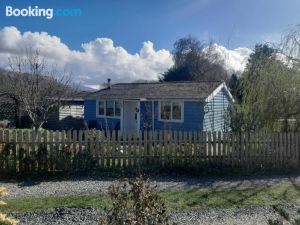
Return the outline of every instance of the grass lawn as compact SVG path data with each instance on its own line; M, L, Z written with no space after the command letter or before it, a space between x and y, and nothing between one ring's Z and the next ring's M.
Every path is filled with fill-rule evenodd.
M300 187L292 184L281 184L268 187L254 187L241 189L241 188L222 189L218 188L189 189L177 191L164 191L159 193L165 201L167 206L170 210L174 209L191 207L195 208L214 207L239 207L249 205L269 205L293 203L300 204ZM73 196L59 197L27 198L15 199L6 201L7 205L0 207L0 211L8 212L11 211L30 211L42 209L61 207L94 207L99 208L110 207L111 201L107 195L98 195L96 196Z

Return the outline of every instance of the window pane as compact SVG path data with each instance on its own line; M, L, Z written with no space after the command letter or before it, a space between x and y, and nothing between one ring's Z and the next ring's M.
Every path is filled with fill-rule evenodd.
M98 115L104 115L104 108L105 110L104 106L105 108L104 104L105 106L104 101L99 101L98 104Z
M171 118L171 103L167 102L161 102L161 119L166 120L170 120Z
M120 116L121 114L120 102L119 101L115 101L115 116Z
M106 116L114 116L114 101L106 101Z
M172 106L173 114L172 113L173 118L171 119L176 120L181 120L181 104L179 103L174 102Z

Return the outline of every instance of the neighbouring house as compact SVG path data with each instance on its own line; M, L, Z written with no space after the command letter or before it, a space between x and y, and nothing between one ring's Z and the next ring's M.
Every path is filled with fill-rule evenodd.
M144 83L123 83L111 85L109 79L107 87L86 96L84 100L84 118L90 128L105 130L139 131L150 130L172 130L195 131L226 131L230 129L228 125L228 108L230 103L234 101L225 83L212 81L194 82L166 82Z
M60 105L59 109L52 113L52 114L48 119L44 127L45 128L53 130L67 130L76 129L76 130L85 128L84 119L84 97L88 92L79 92L74 94L73 93L71 97L66 97L61 99L60 101Z
M70 97L66 97L61 100L59 109L54 111L50 116L46 122L43 127L47 129L56 130L61 130L78 129L82 129L86 128L84 121L84 96L89 92L79 92ZM7 127L30 128L32 125L30 119L24 112L18 113L23 110L19 110L18 106L14 100L5 94L1 94L0 97L0 127Z
M0 127L16 126L16 125L18 121L17 112L18 112L16 103L10 98L6 95L5 94L1 94L0 97Z

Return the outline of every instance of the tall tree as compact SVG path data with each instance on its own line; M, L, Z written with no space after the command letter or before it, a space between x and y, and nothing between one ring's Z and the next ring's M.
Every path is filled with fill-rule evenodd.
M299 64L295 63L290 64L279 55L279 49L277 50L273 49L266 45L257 45L254 52L250 57L249 62L242 76L243 97L242 108L243 113L247 118L251 118L250 122L254 123L249 126L253 129L278 130L288 131L290 128L287 121L294 120L298 120L300 116L300 69ZM280 121L284 121L283 126L280 126Z
M172 67L160 77L160 81L191 81L214 80L227 80L227 74L226 70L222 66L223 62L215 51L215 45L211 44L207 45L206 44L191 36L181 38L175 42L174 47L173 53L174 66Z
M237 102L237 103L241 103L242 101L242 90L241 79L238 75L234 74L232 74L229 80L228 86L230 90L230 91L234 98Z
M10 71L1 79L5 80L5 85L2 85L0 89L0 93L4 94L16 100L22 109L30 118L35 129L41 128L53 111L57 110L60 104L60 100L64 97L72 95L73 91L70 87L71 81L69 75L65 72L61 74L53 67L49 68L45 59L36 51L31 49L26 51L26 57L18 56L9 59Z

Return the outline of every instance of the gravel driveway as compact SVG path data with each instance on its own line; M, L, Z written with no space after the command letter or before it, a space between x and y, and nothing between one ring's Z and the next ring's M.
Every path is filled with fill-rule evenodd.
M283 219L276 213L271 206L249 206L249 207L222 209L211 208L192 210L183 210L172 212L170 217L179 225L189 225L193 224L210 225L237 225L241 224L246 225L261 225L268 224L268 219ZM111 179L104 179L93 177L87 177L85 178L76 178L58 181L46 181L36 182L32 181L16 182L0 182L0 186L4 186L11 194L7 198L18 198L35 196L38 197L55 196L78 195L90 195L102 193L106 193L110 185L115 181ZM262 186L269 186L286 183L300 184L300 176L286 177L262 177L253 179L241 178L236 179L228 178L189 178L185 177L171 178L166 178L159 177L150 179L152 183L157 185L158 190L177 190L189 188L202 188L206 187L219 188L245 188L253 186L257 187ZM51 225L73 225L77 224L84 225L89 225L98 224L99 219L103 213L100 209L86 208L82 209L74 208L60 208L56 209L51 209L43 211L20 213L11 213L11 215L18 219L21 225L36 225L40 224ZM300 206L295 205L283 206L290 214L292 218L300 218L300 214L297 211ZM290 224L286 222L283 224Z
M276 219L283 220L278 213L277 213L269 206L251 206L251 207L220 209L213 208L205 209L177 211L171 213L171 220L177 223L177 225L230 225L268 225L268 219ZM90 208L82 209L61 208L57 209L54 209L43 211L36 213L16 213L10 214L19 220L21 225L38 225L42 224L49 225L96 225L103 214L102 210ZM291 205L282 207L290 214L292 219L299 218L297 211L300 206ZM290 224L286 220L283 224Z
M55 181L46 181L36 182L32 181L16 182L0 182L0 186L4 186L8 191L11 194L4 199L34 196L40 197L55 196L78 195L90 195L102 193L106 193L108 191L108 187L115 181L110 179L103 179L92 177L85 178L75 178L67 180ZM217 188L244 188L254 186L270 186L282 183L295 183L300 184L300 176L296 176L292 177L276 177L272 178L262 177L253 179L241 178L237 179L227 178L186 178L182 177L174 178L152 178L151 182L157 185L158 190L178 190L188 188L219 187Z

